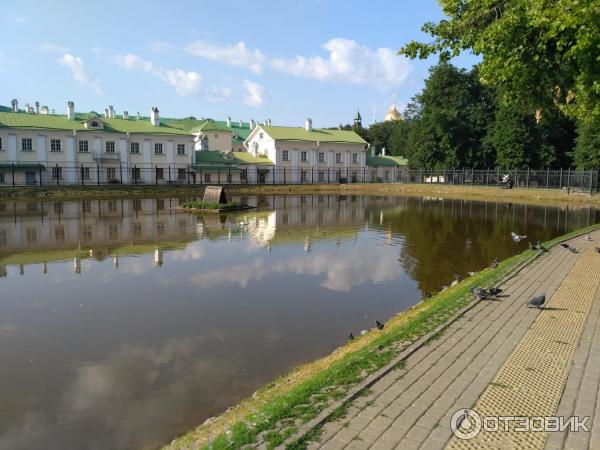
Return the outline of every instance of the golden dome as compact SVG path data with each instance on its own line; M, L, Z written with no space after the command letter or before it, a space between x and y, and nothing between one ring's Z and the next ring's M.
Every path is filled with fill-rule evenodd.
M402 118L396 107L395 103L393 103L389 110L384 119L384 122L393 121L400 121L403 119Z

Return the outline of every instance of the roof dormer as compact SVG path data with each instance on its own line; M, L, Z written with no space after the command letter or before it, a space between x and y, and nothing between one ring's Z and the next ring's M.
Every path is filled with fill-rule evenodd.
M83 122L84 127L88 129L104 130L104 122L98 117L91 117Z

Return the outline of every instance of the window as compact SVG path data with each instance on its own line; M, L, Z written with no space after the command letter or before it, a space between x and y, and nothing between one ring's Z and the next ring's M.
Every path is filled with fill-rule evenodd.
M52 178L55 179L62 179L62 168L60 167L52 167Z
M301 154L301 160L302 162L306 162L307 160L307 153L306 151L302 151Z
M118 239L118 224L114 223L110 223L108 227L109 235L109 239L112 240Z
M8 242L7 236L8 234L6 230L0 230L0 247L6 247Z
M158 199L157 198L156 203L157 210L164 210L164 199Z
M61 150L61 141L58 139L51 139L50 145L51 144L50 148L51 152L60 152Z
M156 168L156 180L163 180L164 178L164 169L162 168Z
M185 144L177 144L177 155L185 155Z
M165 223L161 221L162 222L157 222L156 227L156 229L157 235L161 236L164 235L166 230Z
M82 231L82 240L84 241L88 241L92 240L93 236L92 225L87 225L87 224L83 226Z
M204 180L206 183L210 183L211 181L211 174L209 173L205 173L204 176Z
M108 209L110 212L114 212L117 211L117 204L116 200L112 200L108 201Z
M336 182L339 182L341 177L341 174L339 170L335 172L335 178Z
M301 182L306 182L307 180L307 172L303 170L302 172L301 170Z
M26 238L28 243L35 243L37 240L37 231L35 227L28 227L26 230Z
M232 184L232 179L233 181L232 174L228 173L230 174L227 174L227 182L228 184Z
M282 160L285 161L289 161L289 154L288 150L283 150L282 153Z
M385 171L384 174L384 179L385 181L389 181L389 177L390 179L389 174L390 176L389 172L390 171Z
M201 150L204 151L208 151L209 149L209 145L208 138L205 134L201 139Z
M140 144L137 142L131 142L130 145L130 153L133 154L139 154L140 152Z
M357 162L358 164L358 155L357 153L353 153L352 158L352 162L356 164Z
M106 153L115 153L115 142L113 141L106 141L105 145L105 149Z
M162 143L155 143L154 148L154 153L157 155L162 155L163 153L163 147Z
M81 204L81 208L83 213L91 213L91 202L89 201L83 201Z
M264 135L262 132L260 133L259 134L259 138L262 139L263 139Z
M324 163L325 161L325 156L324 152L319 152L318 155L318 162L320 163Z
M357 182L358 180L358 173L354 171L353 171L351 175L352 182ZM352 211L354 211L353 209Z
M240 180L247 180L247 169L241 169L240 172Z
M133 206L133 210L137 212L138 210L139 212L142 208L142 201L139 199L134 199L132 203Z
M325 180L325 172L323 171L319 171L318 174L318 181L320 182L324 182Z
M78 143L78 148L79 152L88 152L89 150L88 141L86 140L80 140Z
M177 179L180 181L185 181L186 179L186 169L184 168L178 168L177 171Z
M336 153L335 156L335 160L337 164L338 162L338 164L342 162L342 154L340 153Z
M135 237L141 237L142 233L142 224L140 223L134 223L133 226L133 233Z
M64 242L65 240L65 233L64 226L62 225L57 225L55 228L55 241L58 242Z
M131 176L134 181L139 181L141 178L141 172L140 168L132 168L131 171Z
M5 175L4 173L0 173L0 184L5 184L6 180L5 182Z
M99 125L97 121L92 121L91 124L92 127L98 127Z
M89 180L90 178L90 168L88 167L82 167L81 170L81 179L85 180Z
M32 139L30 138L22 138L21 143L21 150L24 151L33 151L32 143Z
M112 181L116 180L116 168L112 167L114 168L107 168L107 181L111 182Z

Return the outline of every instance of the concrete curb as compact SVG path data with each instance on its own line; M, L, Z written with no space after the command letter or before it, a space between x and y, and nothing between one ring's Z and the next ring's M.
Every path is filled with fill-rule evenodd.
M296 433L287 438L283 443L276 447L276 450L284 450L289 445L301 439L314 429L328 421L332 414L339 408L355 399L361 392L370 387L394 369L398 364L402 362L421 348L434 336L444 330L480 302L475 299L455 313L450 319L438 326L433 330L420 338L399 354L391 361L386 365L349 390L347 395L343 398L336 401L325 409L315 418L301 426ZM498 284L499 286L506 282L518 274L524 268L541 255L543 251L539 251L531 257L519 265L503 278Z

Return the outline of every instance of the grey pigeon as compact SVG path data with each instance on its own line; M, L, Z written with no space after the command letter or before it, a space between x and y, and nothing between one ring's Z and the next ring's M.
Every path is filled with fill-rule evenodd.
M349 341L353 341L354 340L354 336L353 333L350 333L348 337L348 338Z
M385 325L383 325L385 324L377 320L376 321L376 325L379 330L383 330Z
M574 247L570 246L566 247L569 248L567 249L573 253L578 253L578 250Z
M488 299L490 294L487 290L480 287L472 287L471 292L481 300Z
M503 290L499 288L495 287L493 287L489 289L490 296L491 295L497 297Z
M455 272L454 277L457 282L461 282L463 280L463 276L460 274L456 273Z
M539 310L545 303L546 298L545 294L539 294L530 299L528 303L528 307L537 307Z
M490 268L494 269L498 267L499 263L499 259L496 257L495 257L490 266Z
M511 236L513 241L518 243L519 242L527 237L526 235L520 235L514 232L511 232Z

